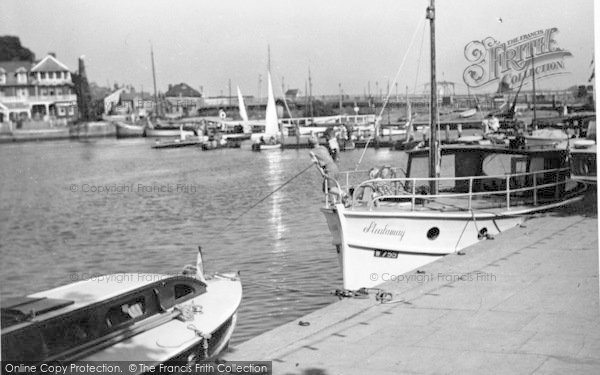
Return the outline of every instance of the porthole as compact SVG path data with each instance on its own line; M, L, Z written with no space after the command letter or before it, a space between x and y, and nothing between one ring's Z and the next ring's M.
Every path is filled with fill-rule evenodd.
M434 240L439 236L440 232L439 228L437 227L433 227L429 229L427 233L427 238L430 240Z

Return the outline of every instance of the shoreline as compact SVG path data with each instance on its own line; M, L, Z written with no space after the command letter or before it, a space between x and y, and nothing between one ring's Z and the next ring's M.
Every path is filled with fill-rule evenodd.
M379 286L381 290L392 294L392 300L387 303L377 302L373 293L366 299L348 298L330 305L236 346L223 356L226 360L273 360L273 373L302 374L318 371L323 374L395 373L400 372L421 373L490 371L505 373L523 372L534 373L558 372L573 373L600 373L600 333L598 295L598 239L595 188L579 204L532 218L522 226L502 233L493 240L486 240L466 249L463 256L455 253Z

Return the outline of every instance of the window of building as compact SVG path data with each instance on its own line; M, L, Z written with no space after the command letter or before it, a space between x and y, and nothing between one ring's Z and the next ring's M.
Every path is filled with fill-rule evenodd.
M59 106L58 109L58 113L60 116L64 116L66 113L65 107L61 106Z
M74 113L74 107L69 107L68 109L68 113L69 115L73 115Z
M45 72L41 72L40 75L40 79L46 79L46 74Z
M0 73L0 84L6 84L6 74L4 73Z
M27 83L27 77L25 73L17 73L17 82L20 83Z

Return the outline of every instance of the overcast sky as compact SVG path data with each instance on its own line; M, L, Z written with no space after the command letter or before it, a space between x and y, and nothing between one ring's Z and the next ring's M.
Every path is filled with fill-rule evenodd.
M154 48L158 88L164 91L169 83L186 83L210 96L228 93L228 79L232 81L232 91L238 84L244 95L258 95L260 74L262 95L266 94L267 45L271 50L272 72L276 93L281 91L282 76L286 87L304 90L310 66L314 94L339 93L339 83L345 93L362 94L370 84L372 93L386 89L388 81L392 82L405 56L406 60L400 75L398 86L403 94L407 85L410 92L421 92L429 74L429 36L424 17L429 0L226 0L166 1L144 0L0 0L0 35L15 35L41 59L47 52L55 52L60 60L73 70L77 70L77 56L85 55L88 79L102 85L124 82L149 91L152 87L150 41ZM564 60L570 74L540 81L540 88L565 88L574 84L586 83L591 72L590 63L593 57L594 35L593 0L436 0L436 31L438 78L457 83L457 91L467 92L461 76L469 64L464 56L464 48L471 40L481 40L490 36L502 42L541 29L557 27L556 41L559 47L571 52L574 56ZM497 88L490 86L475 92L493 92ZM407 53L412 36L415 35L413 48Z

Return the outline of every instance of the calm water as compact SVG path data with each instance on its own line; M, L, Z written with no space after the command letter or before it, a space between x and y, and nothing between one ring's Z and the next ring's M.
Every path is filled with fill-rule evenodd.
M202 245L206 271L241 270L244 293L238 324L232 343L238 343L335 301L330 291L341 286L341 273L325 220L319 210L322 204L321 181L317 169L311 168L230 225L231 221L310 164L307 150L291 150L257 153L246 148L203 152L195 148L152 150L147 139L119 140L106 139L87 142L65 141L0 145L0 291L3 298L49 289L90 275L126 272L177 273L186 264L195 264L197 245ZM370 149L366 153L361 166L392 164L403 159L402 153ZM342 153L342 169L353 168L361 156L362 150ZM91 192L100 187L110 188L109 192Z

